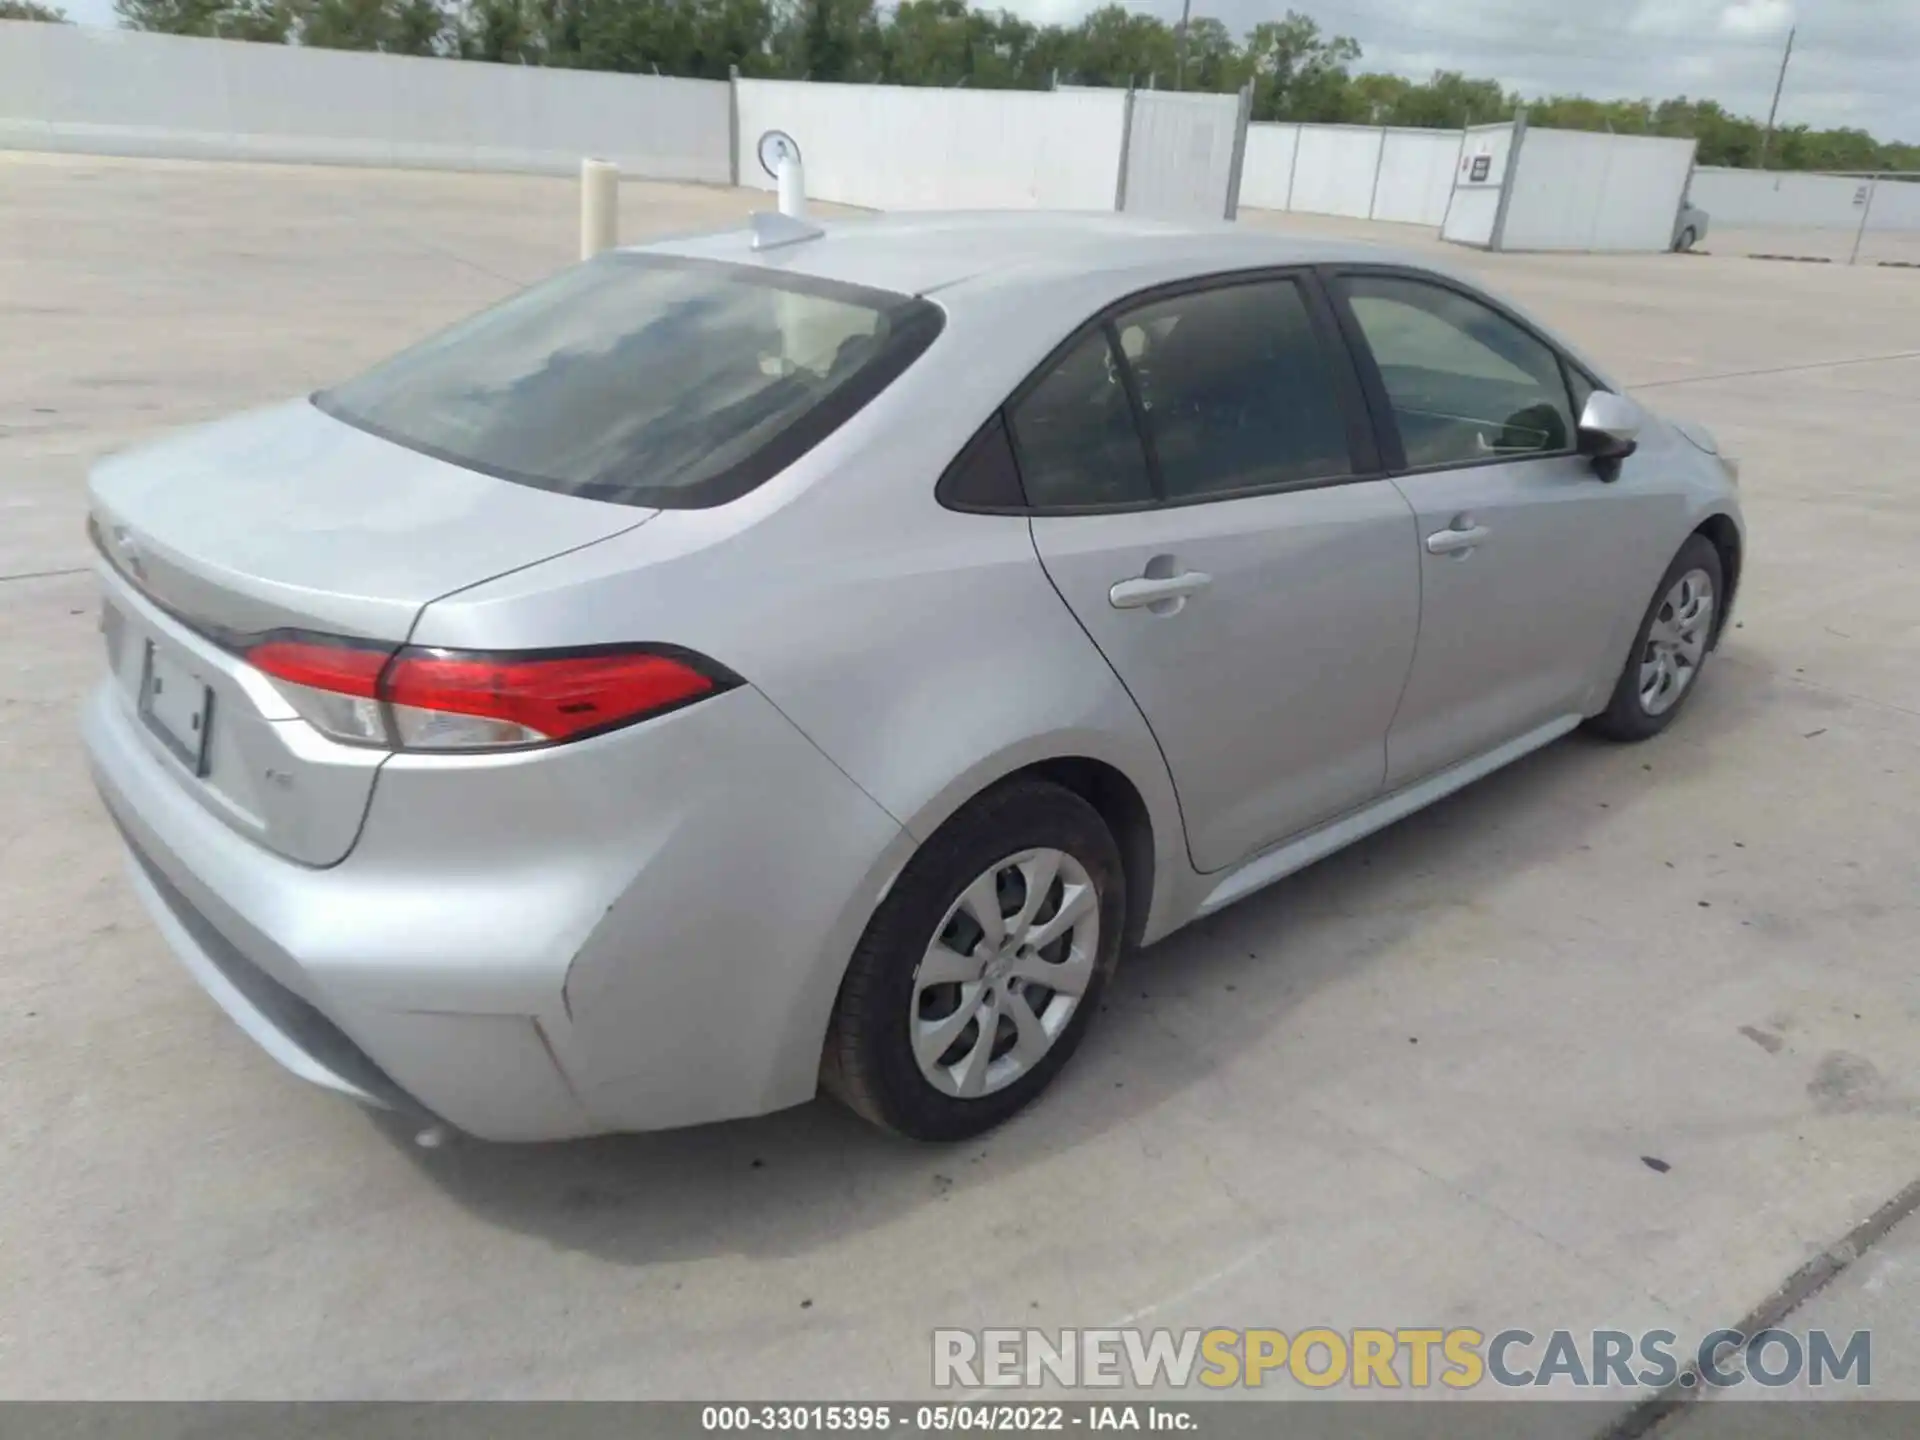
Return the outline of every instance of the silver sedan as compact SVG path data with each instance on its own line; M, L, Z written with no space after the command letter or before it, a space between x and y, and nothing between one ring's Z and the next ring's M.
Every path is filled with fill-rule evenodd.
M1121 958L1580 727L1642 741L1676 720L1724 628L1743 562L1736 470L1705 431L1644 413L1593 360L1517 309L1428 264L1348 245L1094 217L919 216L804 227L793 221L617 252L567 271L331 390L184 433L97 467L90 490L109 670L82 722L95 773L152 920L202 987L279 1062L311 1082L491 1139L551 1138L752 1116L829 1091L880 1126L927 1140L973 1135L1026 1106L1068 1062Z

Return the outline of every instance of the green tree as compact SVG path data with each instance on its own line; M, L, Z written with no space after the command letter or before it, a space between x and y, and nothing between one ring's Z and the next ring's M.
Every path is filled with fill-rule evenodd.
M872 0L790 0L786 16L777 19L773 48L785 57L785 72L795 78L845 82L877 79L884 68L883 29Z
M1173 29L1153 16L1136 13L1118 4L1110 4L1089 14L1072 34L1071 67L1062 66L1062 78L1082 84L1121 87L1132 85L1145 88L1150 82L1172 88L1177 62L1177 43Z
M969 79L975 66L976 20L983 18L962 0L901 0L886 26L882 41L884 79L896 84L950 86Z
M544 64L545 56L543 16L531 0L464 0L449 22L448 34L449 50L460 58L501 63Z
M1439 71L1424 82L1403 82L1403 87L1389 98L1377 122L1399 126L1457 129L1472 124L1489 123L1511 117L1515 106L1496 81L1470 79L1458 72ZM1357 87L1387 77L1365 76L1355 82Z
M1229 92L1237 90L1249 76L1240 48L1223 22L1209 16L1190 20L1187 34L1184 89L1213 92Z
M1314 19L1290 10L1282 21L1257 24L1246 38L1245 52L1255 88L1253 112L1257 119L1323 122L1338 122L1367 118L1356 113L1361 100L1353 92L1349 66L1361 59L1361 46L1348 36L1325 37Z
M299 43L315 47L419 55L439 53L444 36L451 42L454 36L453 18L434 0L299 0Z
M0 20L14 20L53 23L71 23L64 11L37 3L33 0L0 0Z
M115 0L115 15L125 28L183 35L279 43L288 41L297 19L287 0Z

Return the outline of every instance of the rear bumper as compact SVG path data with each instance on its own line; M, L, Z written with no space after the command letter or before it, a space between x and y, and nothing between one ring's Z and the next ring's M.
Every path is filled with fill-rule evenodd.
M845 958L905 849L901 830L756 692L745 688L649 724L550 752L488 757L400 757L383 768L362 836L344 862L310 868L264 849L201 805L145 742L123 694L103 684L87 702L82 727L94 779L128 846L134 887L163 936L203 989L274 1059L297 1076L363 1102L434 1117L482 1139L537 1140L686 1124L763 1112L812 1096L820 1042Z
M202 988L241 1029L286 1070L300 1078L367 1104L437 1119L396 1084L323 1013L258 968L220 934L122 830L128 851L128 876L137 896L168 944Z

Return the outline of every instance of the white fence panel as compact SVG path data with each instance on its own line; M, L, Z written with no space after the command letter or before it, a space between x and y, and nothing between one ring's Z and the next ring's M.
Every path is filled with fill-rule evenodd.
M1696 141L1530 128L1525 134L1508 201L1507 219L1501 242L1504 249L1546 251L1664 251L1670 247L1678 210L1693 166Z
M1442 229L1442 237L1448 241L1485 248L1493 241L1514 135L1514 127L1511 123L1471 127L1464 134L1454 178L1454 187Z
M757 140L768 128L788 132L800 147L809 194L817 199L881 209L1006 208L1113 209L1118 189L1125 107L1123 91L1024 92L739 80L739 183L771 190L773 182L756 159Z
M1258 123L1249 126L1241 181L1240 204L1245 207L1279 210L1288 209L1301 126L1296 124Z
M1383 133L1380 129L1307 125L1301 127L1289 208L1294 211L1366 219L1371 217L1374 186L1381 158Z
M1876 182L1867 227L1869 233L1885 231L1920 231L1920 181L1883 179Z
M217 41L175 40L174 44L197 51L218 46L206 54L219 65L228 110L227 129L244 155L251 158L379 165L394 165L401 138L396 132L396 57L379 54ZM149 117L153 129L164 135L173 128L173 117L162 105ZM447 163L430 140L422 144L420 164ZM414 68L454 68L446 62L415 60Z
M1149 91L1135 92L1127 151L1124 209L1128 212L1170 218L1224 218L1227 212L1240 113L1240 96Z
M1460 131L1392 130L1385 132L1373 198L1372 219L1438 227L1445 221L1464 138Z
M97 153L572 172L586 154L613 160L636 176L726 183L731 169L729 87L718 82L452 61L18 22L0 22L0 145Z
M1838 176L1702 167L1695 170L1690 190L1692 202L1707 212L1715 228L1738 227L1849 229L1859 225L1869 180Z

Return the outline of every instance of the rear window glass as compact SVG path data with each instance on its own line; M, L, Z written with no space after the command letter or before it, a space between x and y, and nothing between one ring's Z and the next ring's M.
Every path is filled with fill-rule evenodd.
M716 505L736 498L798 459L888 385L939 334L942 312L925 300L751 267L632 253L607 254L549 279L346 382L312 397L324 412L384 438L472 469L540 488L618 503L676 508Z

